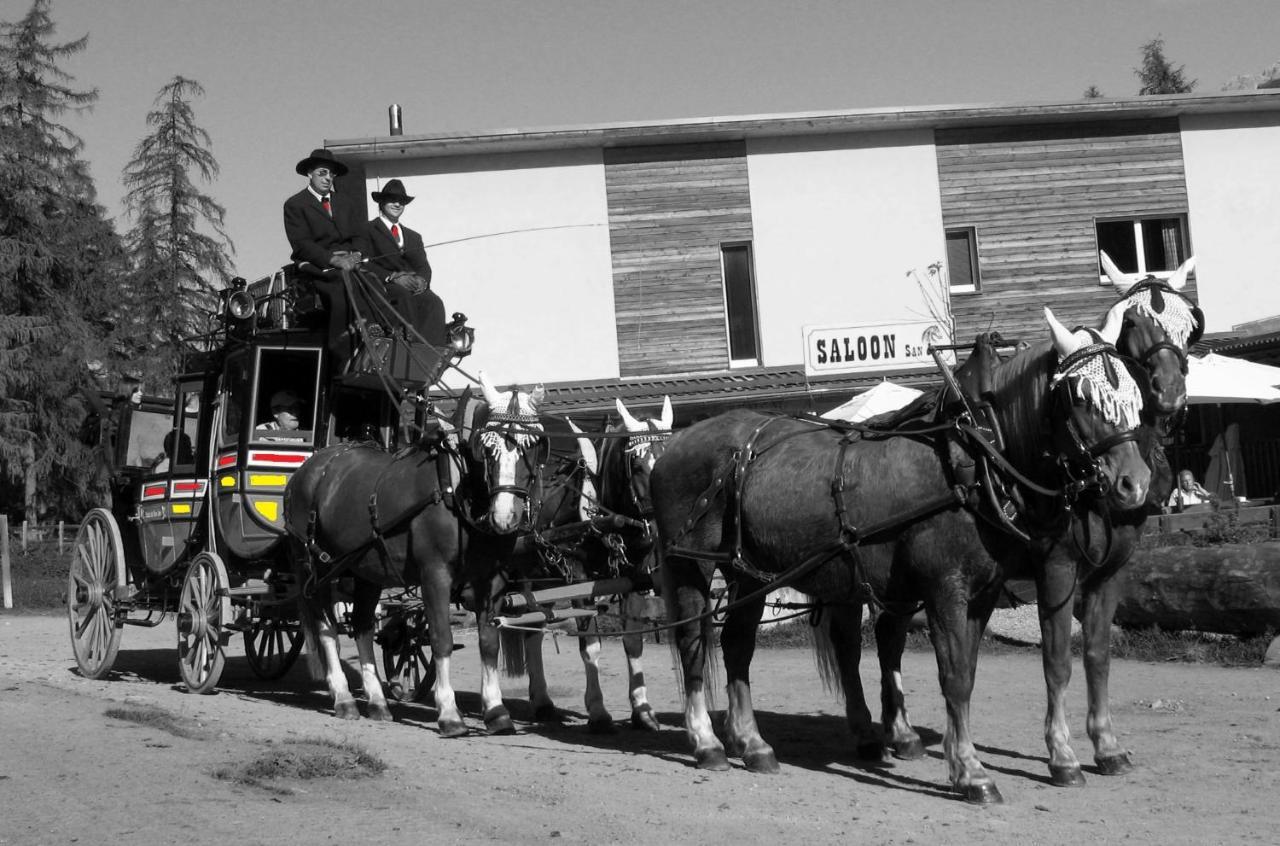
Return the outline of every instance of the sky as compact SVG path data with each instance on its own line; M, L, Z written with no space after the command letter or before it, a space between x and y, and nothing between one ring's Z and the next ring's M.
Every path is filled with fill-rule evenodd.
M900 106L1034 102L1077 98L1092 84L1108 96L1136 95L1141 44L1162 36L1167 58L1198 82L1197 93L1214 93L1237 75L1258 73L1280 60L1280 14L1272 0L629 0L51 0L58 44L89 35L87 49L62 63L80 88L98 88L100 98L92 111L63 118L82 138L101 201L121 232L128 228L119 176L146 129L145 118L159 89L177 74L199 81L207 94L193 104L197 122L208 131L222 174L204 189L226 208L226 230L237 248L233 261L239 275L257 279L289 261L280 204L305 183L293 170L297 162L326 141L388 135L387 106L401 105L405 135ZM24 16L31 0L0 0L0 21Z

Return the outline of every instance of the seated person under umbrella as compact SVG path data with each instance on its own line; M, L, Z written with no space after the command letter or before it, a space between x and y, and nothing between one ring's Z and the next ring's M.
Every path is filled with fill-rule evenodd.
M1178 485L1171 494L1167 502L1167 510L1181 511L1189 506L1209 503L1214 497L1210 492L1197 482L1192 471L1184 469L1179 474Z

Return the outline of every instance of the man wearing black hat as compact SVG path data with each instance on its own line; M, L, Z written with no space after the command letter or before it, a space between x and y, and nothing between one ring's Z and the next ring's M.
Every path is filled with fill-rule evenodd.
M283 211L285 233L292 249L291 257L297 268L305 274L323 302L327 313L328 347L339 368L350 357L352 340L348 331L349 309L340 270L358 267L362 256L364 215L354 199L334 192L334 178L346 174L349 168L321 147L296 164L295 172L308 178L307 187L285 200Z
M399 222L405 208L414 198L408 195L400 179L391 179L382 190L372 192L371 197L379 206L380 215L368 222L365 237L371 267L386 283L389 303L430 343L440 347L446 343L444 306L440 298L430 290L431 270L421 235Z

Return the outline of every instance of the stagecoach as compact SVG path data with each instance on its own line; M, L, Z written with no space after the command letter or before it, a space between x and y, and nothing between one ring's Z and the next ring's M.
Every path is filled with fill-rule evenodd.
M448 327L450 346L446 353L403 332L358 331L357 354L339 367L331 353L314 305L284 271L250 284L241 279L223 294L219 322L185 358L172 398L93 395L94 411L83 434L97 447L111 474L111 506L93 509L81 523L71 557L66 601L73 649L81 674L98 679L112 669L125 625L157 626L172 614L176 621L178 662L182 680L193 693L210 692L218 683L225 661L225 648L235 632L241 636L250 668L263 679L279 678L289 669L303 646L296 618L296 594L283 519L284 490L293 474L321 447L347 441L373 441L388 449L400 448L428 423L429 403L412 401L433 383L449 360L467 354L473 334L460 313ZM272 423L271 398L284 393L299 401L297 428L285 430ZM402 599L391 605L412 621L412 602ZM410 647L398 639L393 650ZM398 663L388 654L389 671Z

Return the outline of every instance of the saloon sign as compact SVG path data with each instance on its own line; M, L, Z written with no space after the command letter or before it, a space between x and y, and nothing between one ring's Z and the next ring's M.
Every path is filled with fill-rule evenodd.
M803 329L806 374L814 375L914 368L934 365L928 350L929 345L950 343L950 333L935 320L909 323L844 325L807 327ZM943 355L946 363L953 363L953 355L949 352Z

